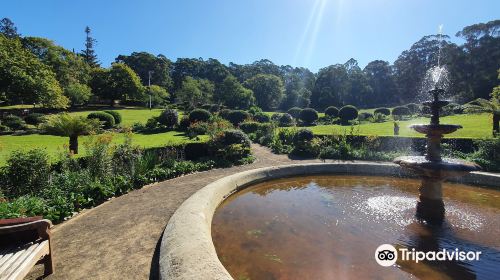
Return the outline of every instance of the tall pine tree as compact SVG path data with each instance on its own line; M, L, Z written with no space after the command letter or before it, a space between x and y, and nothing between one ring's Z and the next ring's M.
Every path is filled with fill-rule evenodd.
M86 36L85 45L85 49L81 51L81 55L88 64L92 67L98 67L101 65L100 64L95 53L94 46L97 42L98 41L91 37L91 31L90 27L87 26L85 29Z
M21 36L17 33L17 29L12 21L8 18L3 18L0 22L0 33L3 34L8 38L15 38Z

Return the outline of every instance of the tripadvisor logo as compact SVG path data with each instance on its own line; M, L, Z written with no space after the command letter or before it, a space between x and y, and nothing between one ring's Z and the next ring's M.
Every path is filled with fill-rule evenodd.
M426 252L420 251L416 251L415 248L411 249L405 248L399 248L398 250L393 246L389 244L382 244L375 250L375 259L379 265L387 267L395 264L398 259L405 261L413 261L417 263L424 260L431 261L478 261L482 252L480 251L461 251L458 249L450 250L442 249L438 251L430 251Z

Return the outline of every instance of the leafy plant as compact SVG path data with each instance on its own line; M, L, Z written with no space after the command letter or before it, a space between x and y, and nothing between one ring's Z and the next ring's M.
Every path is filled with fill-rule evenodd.
M313 125L318 119L318 112L315 110L311 108L306 108L302 110L301 109L299 116L300 120L306 125Z
M104 128L108 129L114 127L115 125L115 118L110 114L103 111L101 112L95 112L91 113L86 117L89 119L96 119L102 122Z

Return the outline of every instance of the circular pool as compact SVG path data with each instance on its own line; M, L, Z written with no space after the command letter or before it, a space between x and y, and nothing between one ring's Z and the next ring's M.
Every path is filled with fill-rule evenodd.
M322 176L304 176L273 180L251 186L232 195L221 204L215 213L212 225L212 236L219 259L234 279L368 279L378 274L386 279L425 278L440 279L459 279L494 278L500 271L500 191L457 184L444 184L443 190L446 207L446 219L444 225L436 227L429 226L415 219L415 208L420 180L369 176L326 175ZM375 261L374 254L378 246L386 243L398 248L421 251L455 250L481 252L480 259L476 261L422 261L418 263L400 260L393 267L382 267Z
M398 166L390 163L356 162L340 162L281 166L250 170L219 179L196 192L179 207L169 221L162 237L159 262L161 279L294 279L349 278L376 277L387 278L435 278L458 275L463 278L489 278L493 272L499 273L499 219L498 190L500 186L500 176L496 174L475 172L462 178L460 183L494 187L492 189L455 184L445 184L446 222L442 227L430 227L415 220L413 215L415 207L418 181L405 178L412 177ZM375 249L382 243L392 244L400 250L412 248L423 251L455 247L467 250L481 249L485 253L477 264L466 261L448 261L440 263L447 268L438 268L435 264L424 262L417 264L399 261L390 267L380 267L375 261Z

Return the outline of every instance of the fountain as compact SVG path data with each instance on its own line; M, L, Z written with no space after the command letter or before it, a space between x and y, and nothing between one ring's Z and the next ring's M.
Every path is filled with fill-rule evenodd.
M430 78L434 88L429 91L433 99L422 104L431 107L431 119L430 124L421 124L409 126L413 129L418 132L426 135L427 139L426 152L425 156L418 157L412 156L407 156L396 158L394 162L409 170L419 175L422 179L419 189L419 200L417 204L417 217L431 224L439 224L443 222L445 210L442 195L442 182L449 178L462 176L470 172L480 170L479 166L473 163L463 161L454 159L442 159L440 146L441 140L445 134L451 134L463 126L450 124L440 124L440 109L448 104L448 101L440 100L439 97L446 91L438 86L443 78L443 73L446 72L444 67L440 65L441 49L440 43L438 55L438 63L437 67L431 68L427 73ZM442 26L439 27L440 40L442 40Z

